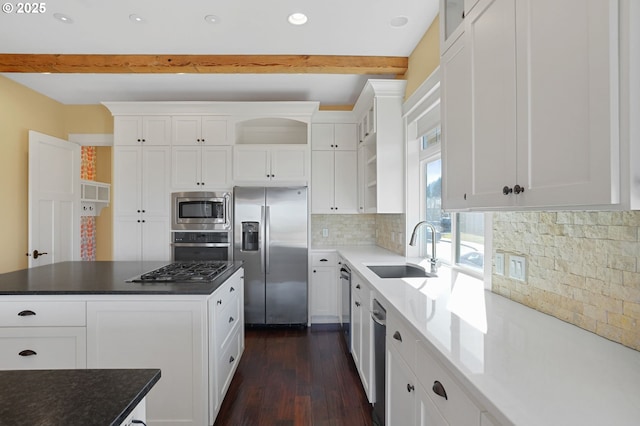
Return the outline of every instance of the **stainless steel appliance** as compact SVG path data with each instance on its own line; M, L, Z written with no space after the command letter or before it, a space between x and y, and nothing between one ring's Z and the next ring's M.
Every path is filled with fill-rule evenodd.
M374 404L372 414L374 426L384 426L385 424L385 368L386 346L386 311L382 305L375 299L373 301L372 318L374 325L374 361L373 359L374 373L373 383L374 389Z
M343 264L340 270L340 280L342 296L342 305L341 320L343 333L349 353L351 352L351 327L350 323L351 315L351 270L347 265Z
M182 230L230 230L232 217L231 208L231 194L227 192L177 192L172 194L172 229L177 231Z
M234 260L244 262L245 276L245 323L257 325L302 325L308 323L308 240L307 187L288 188L280 187L235 187L234 192Z
M166 283L175 282L187 283L202 282L211 282L217 277L233 265L233 262L219 261L208 261L206 262L179 262L171 263L162 267L127 280L127 282L147 283L162 282Z
M230 235L230 231L208 231L204 232L172 232L172 261L226 261L232 259L232 247Z

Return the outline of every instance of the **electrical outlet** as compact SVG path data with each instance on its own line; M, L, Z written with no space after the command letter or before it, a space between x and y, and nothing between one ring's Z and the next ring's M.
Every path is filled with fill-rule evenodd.
M323 228L322 231L322 236L325 238L327 238L329 234L329 230L327 228Z
M504 275L505 269L504 260L505 262L504 253L499 253L498 251L495 256L495 273L498 275Z
M509 277L518 280L522 281L526 281L526 258L522 256L509 255Z

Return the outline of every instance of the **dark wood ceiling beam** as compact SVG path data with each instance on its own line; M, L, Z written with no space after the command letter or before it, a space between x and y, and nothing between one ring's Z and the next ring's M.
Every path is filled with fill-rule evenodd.
M204 73L281 73L344 74L402 75L406 72L408 65L408 57L304 55L146 55L58 54L0 54L0 72L27 73Z

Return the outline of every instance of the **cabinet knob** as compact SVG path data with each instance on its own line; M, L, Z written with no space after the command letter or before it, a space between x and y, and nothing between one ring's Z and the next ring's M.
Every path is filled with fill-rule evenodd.
M318 272L314 269L313 272L314 273Z
M216 304L217 302L217 305L221 305L222 304L222 300L217 300Z
M234 287L230 287L230 293L235 291L235 288Z
M200 182L197 182L196 185L199 186L200 184Z
M330 210L334 210L334 207L330 207Z
M23 317L21 316L35 316L36 314L34 311L30 310L24 310L20 312L16 315Z
M230 323L232 323L234 320L235 319L231 316L230 315L229 322Z
M356 307L360 307L361 306L360 302L355 301L357 302L355 302Z
M23 356L34 356L38 354L34 351L29 349L27 349L19 352L18 355Z
M199 183L203 186L206 184L203 182Z
M357 284L356 286L356 290L357 288L358 290L362 288L361 287L360 284Z
M448 398L445 390L443 385L438 381L434 381L434 383L432 387L433 392L442 397L446 400L448 400Z
M236 359L232 356L230 356L229 363L233 363L235 360Z
M143 138L142 141L143 143L146 142L146 139Z
M415 390L415 386L411 384L407 384L407 391L410 392L414 391Z
M516 184L513 189L513 190L515 194L519 194L525 191L525 188L520 186Z
M502 191L504 195L508 195L512 193L513 191L513 189L507 186L504 186Z
M275 178L275 174L271 174L272 179L274 176Z
M146 223L146 219L145 221L143 218L142 223Z
M137 139L137 142L142 142L142 140L141 139Z
M335 148L338 148L338 145L336 143Z
M395 331L395 334L394 332L393 337L394 339L399 341L402 342L402 338L400 333L399 331Z

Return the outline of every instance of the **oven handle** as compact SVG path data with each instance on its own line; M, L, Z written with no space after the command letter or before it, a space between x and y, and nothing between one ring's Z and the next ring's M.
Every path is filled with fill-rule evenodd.
M171 243L172 246L177 247L198 247L211 248L226 247L230 247L230 243Z

